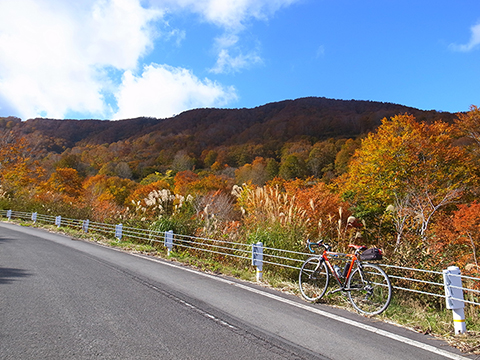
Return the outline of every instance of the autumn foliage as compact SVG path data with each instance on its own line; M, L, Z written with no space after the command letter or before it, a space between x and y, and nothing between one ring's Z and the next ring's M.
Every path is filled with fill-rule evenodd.
M189 131L174 134L176 140L171 148L163 147L162 137L155 138L153 133L133 139L126 138L127 131L115 124L117 140L98 145L79 142L61 152L54 152L67 144L47 137L41 137L43 146L33 144L11 129L20 124L0 127L0 207L47 212L86 218L94 221L132 224L159 229L171 227L197 235L246 242L261 241L270 246L303 252L306 239L324 238L342 250L350 242L381 246L388 260L398 264L436 269L454 263L473 274L479 271L480 223L479 183L480 173L479 109L473 106L468 113L459 114L454 121L420 121L412 114L402 113L383 119L376 130L370 121L357 119L368 133L358 136L323 139L300 135L298 121L268 129L261 125L263 139L251 128L236 136L233 128L240 125L230 121L232 145L227 147L218 136L210 144L205 136L209 132L198 125L198 139ZM156 126L154 119L144 123L139 120L134 123ZM210 126L214 121L210 116L201 126ZM298 136L285 140L289 129ZM328 132L329 127L322 123L323 131ZM242 137L252 141L241 144Z

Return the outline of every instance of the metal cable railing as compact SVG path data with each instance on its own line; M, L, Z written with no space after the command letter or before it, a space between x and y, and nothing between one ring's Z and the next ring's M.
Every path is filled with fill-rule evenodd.
M0 210L0 216L45 223L82 229L86 232L93 231L116 236L120 240L124 237L152 243L165 243L166 233L153 230L121 226L119 234L119 225L91 222L85 220L62 218L54 216L35 213L30 213L7 210ZM410 268L387 264L379 265L390 270L389 275L394 289L441 298L446 298L445 290L444 273L440 271L436 271ZM253 251L256 244L249 244L177 234L173 234L172 246L183 249L188 249L206 253L220 255L245 260L253 260ZM312 254L262 246L262 255L261 260L262 264L281 267L290 269L299 270L306 257ZM461 299L449 296L451 299L474 305L480 305L480 290L463 286L459 287L451 286L452 289L457 289L470 295L469 299ZM479 286L480 278L459 275L463 281ZM415 278L416 275L423 275L421 279ZM414 274L407 277L406 273ZM426 280L429 275L432 279ZM432 291L438 287L438 291Z

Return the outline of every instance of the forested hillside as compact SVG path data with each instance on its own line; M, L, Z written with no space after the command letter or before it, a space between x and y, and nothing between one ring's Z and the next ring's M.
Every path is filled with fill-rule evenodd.
M91 175L96 174L104 164L116 165L120 162L128 163L134 179L138 180L155 171L164 171L173 166L183 171L193 166L197 169L211 166L218 159L222 166L226 165L235 168L251 162L257 157L273 159L280 163L283 151L288 151L290 144L303 142L309 146L329 140L354 139L373 130L380 125L381 119L403 113L413 114L419 121L443 120L451 123L455 115L448 113L439 113L435 111L423 111L395 104L363 101L348 101L319 98L303 98L264 105L253 109L198 109L185 112L172 118L165 119L141 118L116 121L32 119L22 122L18 119L6 118L0 120L0 132L13 131L17 136L24 137L35 150L35 156L41 160L45 159L47 169L63 158L76 155L76 168ZM318 170L311 173L318 176Z
M15 118L0 118L0 208L41 212L106 222L116 222L188 234L246 242L262 241L266 245L303 252L304 239L322 237L336 244L340 251L351 240L381 246L391 263L436 269L455 263L471 274L478 272L478 250L480 243L480 110L474 106L466 113L453 114L419 110L395 104L361 101L346 101L321 98L305 98L269 104L252 109L195 109L167 119L142 118L117 121L32 119L23 122Z

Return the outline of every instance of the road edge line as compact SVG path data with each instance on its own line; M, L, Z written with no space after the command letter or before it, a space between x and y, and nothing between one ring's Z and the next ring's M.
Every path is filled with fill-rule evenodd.
M348 319L338 315L332 314L323 310L315 308L306 304L302 304L270 293L217 276L206 273L164 260L147 257L143 255L131 253L132 255L155 262L187 271L238 287L251 292L294 306L343 323L386 337L406 344L411 345L426 351L440 355L453 360L469 360L469 358L444 350L438 348L415 340L380 329L374 327L370 325L360 323L354 320Z

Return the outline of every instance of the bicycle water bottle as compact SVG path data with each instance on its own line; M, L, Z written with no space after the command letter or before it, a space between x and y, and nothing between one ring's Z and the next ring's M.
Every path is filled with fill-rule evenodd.
M344 277L344 279L347 275L350 268L351 262L347 262L343 271L342 277Z
M342 277L341 268L340 270L339 266L335 265L333 267L335 271L335 272L340 279Z

